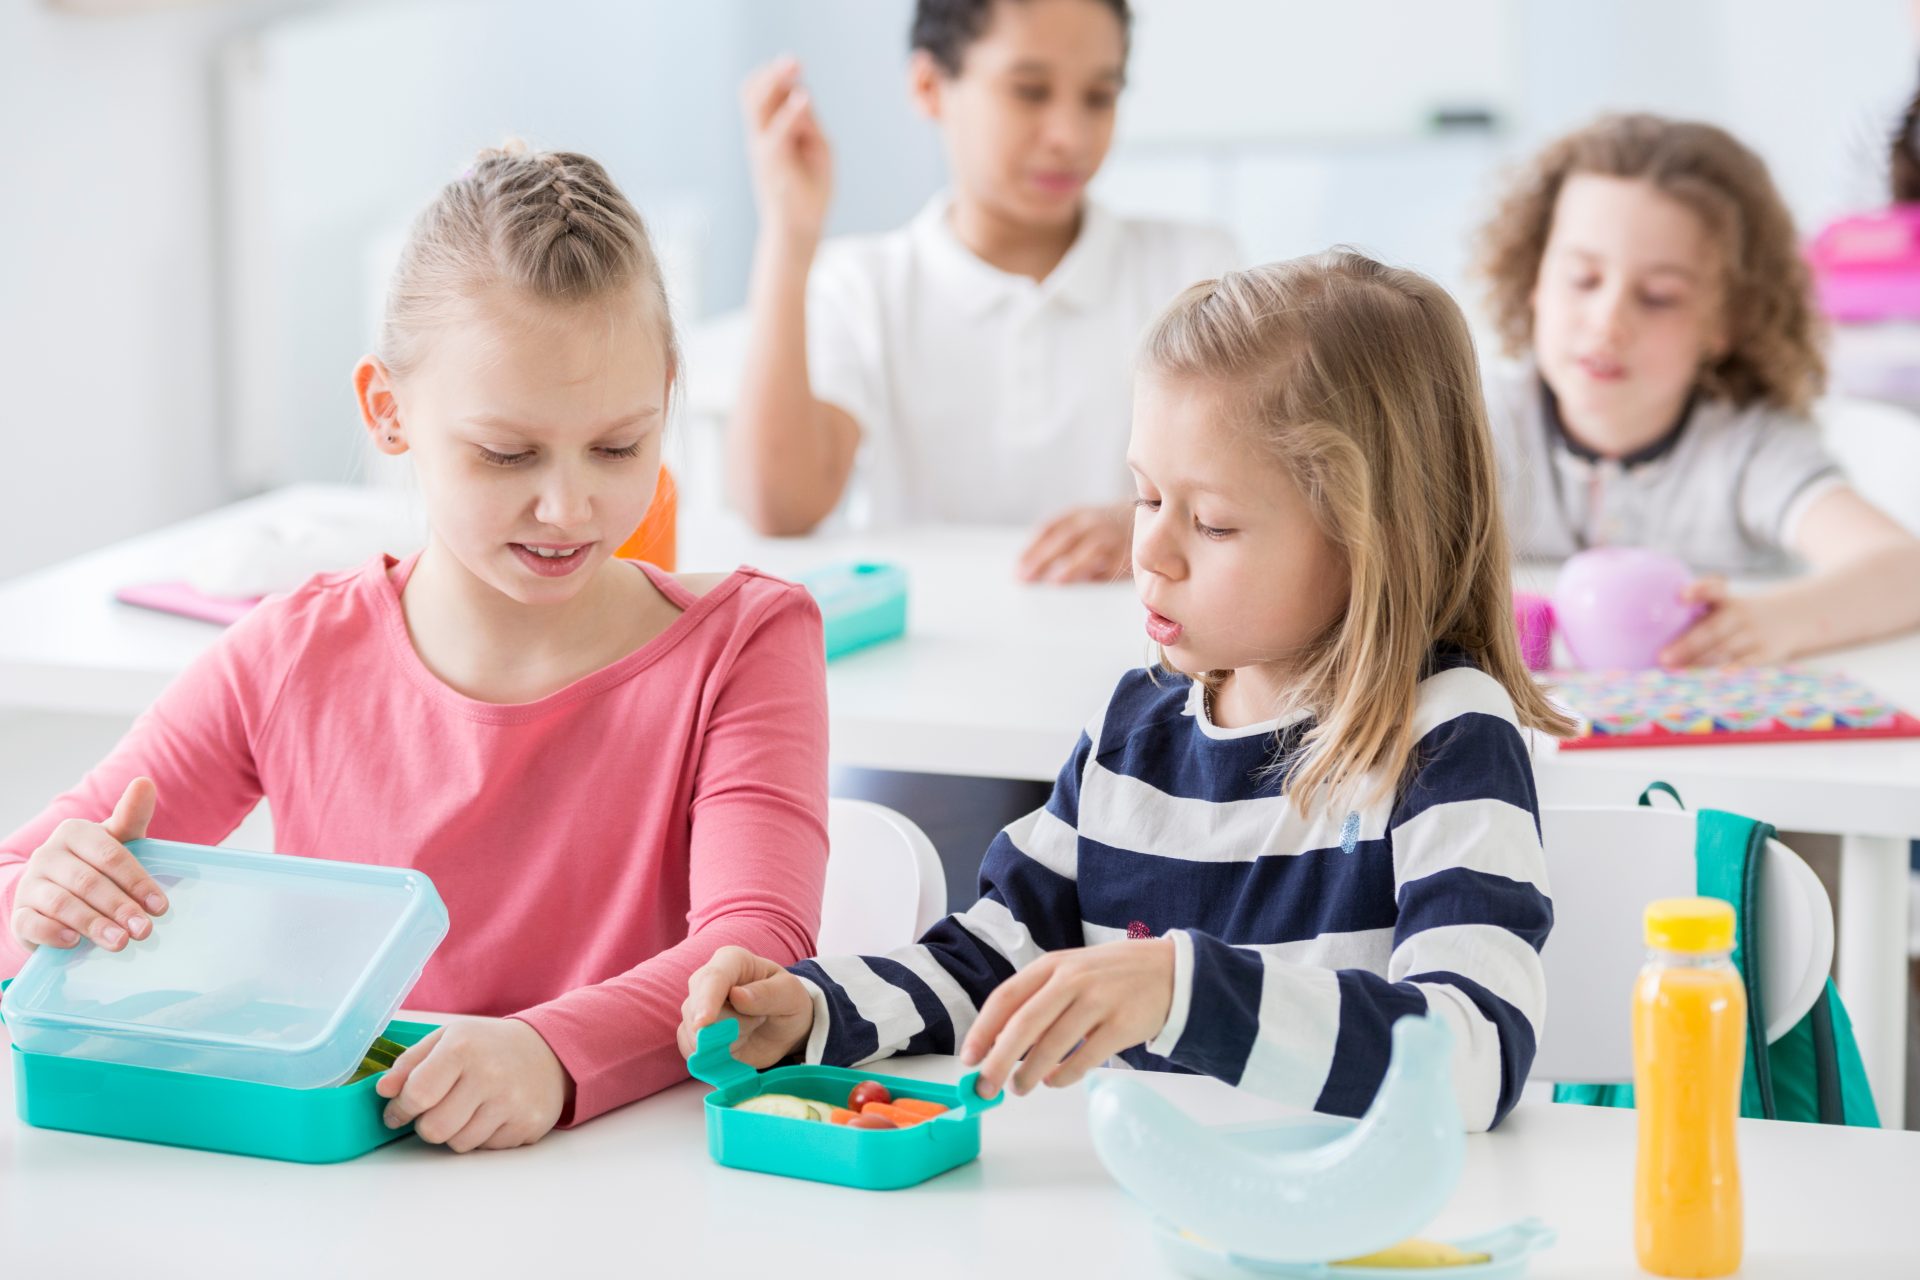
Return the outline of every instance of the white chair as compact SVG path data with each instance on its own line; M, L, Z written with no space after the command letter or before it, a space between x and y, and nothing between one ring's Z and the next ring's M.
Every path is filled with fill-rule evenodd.
M935 847L916 824L892 809L866 801L836 798L829 800L828 828L830 850L817 946L819 955L881 954L912 942L945 914L945 876Z
M1645 959L1642 925L1644 905L1657 898L1695 895L1695 814L1684 810L1638 808L1543 808L1542 833L1555 919L1542 956L1547 982L1547 1018L1531 1074L1534 1081L1600 1083L1631 1080L1633 1072L1630 1011L1634 978ZM1807 1015L1828 979L1835 938L1830 905L1822 883L1799 856L1776 840L1769 843L1760 886L1763 952L1759 959L1769 1044Z
M1920 534L1920 418L1905 407L1869 400L1834 395L1816 406L1816 418L1822 424L1824 441L1856 490L1911 532Z

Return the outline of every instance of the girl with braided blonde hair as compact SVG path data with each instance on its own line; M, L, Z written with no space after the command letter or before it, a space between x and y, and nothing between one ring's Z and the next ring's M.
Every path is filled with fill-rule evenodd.
M448 907L452 929L408 997L412 1007L471 1015L420 1041L378 1084L389 1122L456 1151L522 1145L685 1078L673 1037L688 976L723 944L799 959L812 950L825 868L826 729L820 614L804 590L753 571L686 579L612 554L650 504L678 356L659 266L640 217L600 165L583 155L489 150L418 217L392 281L377 349L353 371L362 418L379 449L413 459L431 533L423 551L316 578L254 610L160 697L101 765L0 846L0 975L17 969L34 946L138 948L169 928L167 896L125 847L143 835L216 844L263 798L270 803L279 851L417 868L430 874Z

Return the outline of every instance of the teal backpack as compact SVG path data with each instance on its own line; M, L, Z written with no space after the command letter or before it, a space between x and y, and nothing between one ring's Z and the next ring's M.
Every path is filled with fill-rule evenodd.
M1696 840L1696 893L1730 902L1736 914L1736 945L1731 959L1743 978L1747 997L1748 1029L1740 1114L1745 1117L1878 1127L1879 1121L1851 1024L1830 978L1808 1014L1773 1045L1765 1044L1766 1015L1756 967L1746 963L1760 918L1759 901L1760 871L1767 842L1775 833L1770 825L1724 811L1700 810ZM1628 1108L1634 1106L1632 1084L1556 1084L1554 1101ZM1656 781L1639 797L1645 807L1656 790L1681 800L1670 785Z

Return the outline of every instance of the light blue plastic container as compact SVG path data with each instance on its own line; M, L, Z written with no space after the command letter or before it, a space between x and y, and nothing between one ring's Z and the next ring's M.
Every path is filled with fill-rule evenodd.
M826 656L830 660L865 647L901 636L906 631L908 600L906 573L895 565L862 562L825 567L800 576L799 581L815 598L822 611Z
M68 951L43 946L34 953L5 994L5 1020L15 1047L28 1054L103 1062L298 1089L340 1085L356 1071L368 1046L387 1025L449 927L446 909L428 877L418 871L138 839L127 847L166 891L170 906L149 935L114 954L86 940Z
M1373 1103L1357 1121L1320 1116L1232 1133L1200 1124L1147 1085L1123 1075L1096 1081L1089 1091L1089 1126L1095 1150L1117 1182L1175 1230L1162 1238L1185 1255L1195 1237L1233 1266L1275 1275L1319 1274L1284 1270L1368 1254L1419 1234L1452 1198L1466 1157L1463 1123L1451 1082L1451 1031L1432 1013L1401 1017L1392 1027L1390 1063Z

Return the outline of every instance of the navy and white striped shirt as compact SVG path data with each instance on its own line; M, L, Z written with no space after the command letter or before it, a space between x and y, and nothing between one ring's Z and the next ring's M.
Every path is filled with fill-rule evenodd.
M1389 796L1347 813L1297 811L1268 766L1311 727L1304 714L1228 731L1205 718L1200 686L1182 677L1128 672L1063 769L1048 804L999 834L983 862L980 901L934 925L918 943L882 957L816 958L791 969L811 985L816 1013L805 1060L852 1066L894 1053L954 1052L994 987L1047 951L1160 935L1175 942L1174 997L1166 1027L1150 1042L1124 1051L1113 1065L1204 1073L1284 1102L1348 1116L1365 1111L1389 1063L1391 1023L1406 1014L1437 1010L1454 1031L1454 1085L1469 1129L1490 1128L1513 1106L1528 1075L1545 1008L1540 950L1552 925L1531 762L1507 692L1462 656L1440 657L1417 688L1415 765Z

